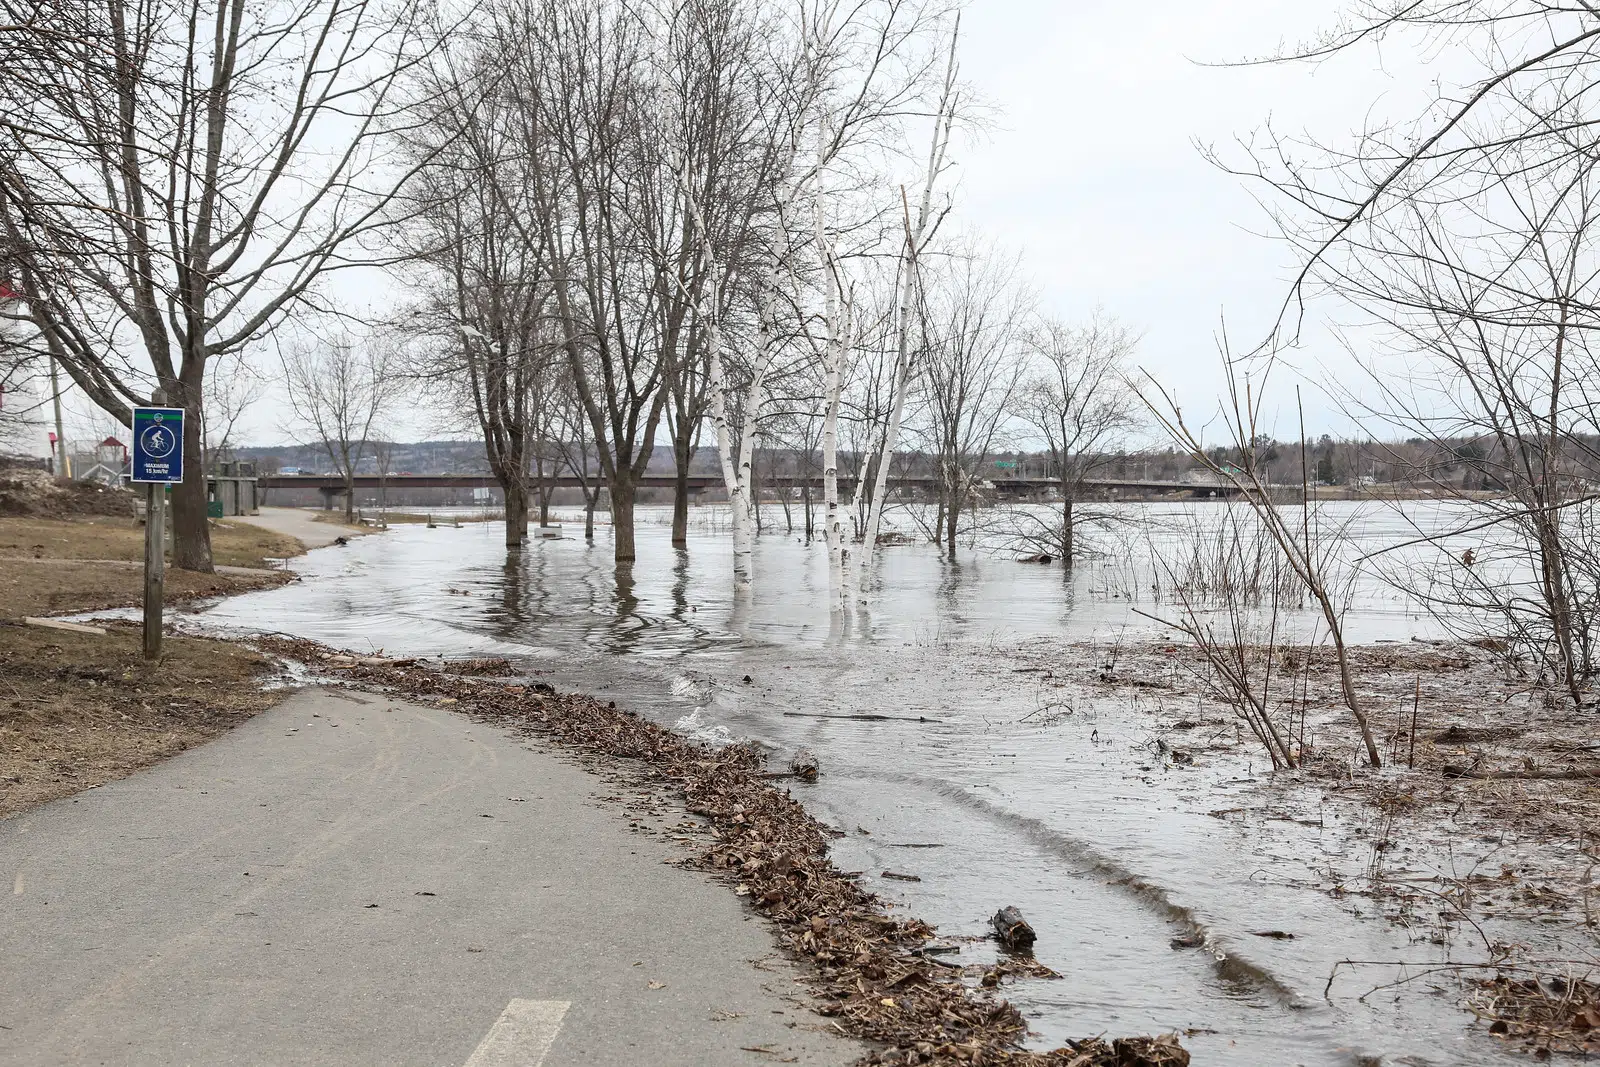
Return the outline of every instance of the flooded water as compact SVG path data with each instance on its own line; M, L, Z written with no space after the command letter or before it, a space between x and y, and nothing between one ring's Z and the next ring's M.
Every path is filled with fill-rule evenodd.
M1044 1042L1065 1036L1182 1030L1198 1064L1479 1064L1505 1059L1491 1042L1471 1033L1453 994L1419 986L1358 1000L1362 993L1395 977L1394 967L1343 979L1323 998L1330 970L1339 959L1431 961L1449 954L1377 919L1362 919L1318 890L1316 867L1348 844L1334 812L1273 845L1205 814L1258 787L1250 774L1164 771L1149 760L1150 723L1118 702L1086 703L1044 725L1038 711L1051 696L1021 666L1044 642L1091 641L1103 646L1162 630L1134 609L1155 611L1136 539L1075 574L973 551L950 563L925 546L886 548L873 607L843 623L827 614L825 550L783 533L761 537L756 550L757 590L745 601L730 594L731 546L711 514L696 524L687 552L671 549L665 525L642 524L636 563L616 566L606 529L592 545L577 537L536 541L508 560L498 523L434 529L406 525L295 561L303 582L225 601L196 620L206 626L287 632L343 647L399 655L503 655L701 737L754 737L781 758L800 745L812 749L824 769L818 784L794 788L821 820L845 833L834 846L837 862L948 935L979 935L998 906L1018 905L1038 930L1038 956L1065 977L1009 987ZM1437 622L1370 575L1353 582L1350 636L1363 642L1437 636ZM1371 506L1359 519L1362 545L1393 543L1449 516ZM1199 935L1209 948L1174 948L1174 940ZM883 870L920 876L920 883L882 878ZM1149 509L1182 519L1187 508ZM1293 941L1258 935L1292 931Z

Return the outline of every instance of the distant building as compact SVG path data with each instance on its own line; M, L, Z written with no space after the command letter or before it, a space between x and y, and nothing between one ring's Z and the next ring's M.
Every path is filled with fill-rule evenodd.
M50 394L46 383L40 381L37 362L31 358L33 329L22 316L24 309L19 295L9 286L4 278L0 278L0 453L42 458L51 456L45 413Z
M127 445L113 436L108 436L93 448L92 452L75 453L72 457L72 468L75 478L80 481L95 482L109 486L121 485L128 470L129 453Z

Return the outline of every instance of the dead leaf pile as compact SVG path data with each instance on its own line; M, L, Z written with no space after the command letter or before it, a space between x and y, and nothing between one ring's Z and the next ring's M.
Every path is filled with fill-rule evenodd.
M512 674L513 670L508 660L497 657L490 658L476 658L447 661L444 666L445 671L452 674L482 676L506 676Z
M456 677L422 666L379 665L363 659L340 677L431 701L454 699L464 714L532 733L579 752L638 762L634 768L644 780L677 786L687 810L708 820L710 843L692 862L729 884L776 925L781 945L811 966L816 1009L845 1034L880 1045L863 1059L864 1064L1011 1065L1018 1067L1185 1067L1190 1059L1174 1036L1086 1041L1044 1052L1021 1048L1028 1027L1019 1010L986 989L1011 971L996 967L993 980L972 981L964 968L942 965L919 953L935 931L921 920L890 917L877 897L830 863L827 830L787 793L763 779L763 756L754 745L709 746L675 734L632 713L581 695L539 692L549 686L509 686ZM329 650L307 641L268 637L258 642L266 651L313 664Z
M1475 982L1476 991L1469 1001L1469 1008L1481 1018L1489 1021L1489 1032L1527 1048L1539 1060L1556 1053L1584 1055L1600 1051L1600 986L1580 978L1537 976L1519 978L1507 973Z

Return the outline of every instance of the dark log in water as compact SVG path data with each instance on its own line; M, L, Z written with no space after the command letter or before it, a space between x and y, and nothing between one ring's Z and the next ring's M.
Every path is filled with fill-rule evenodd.
M818 779L820 771L818 758L808 749L802 748L797 750L791 760L790 767L792 774L797 778L806 782L814 782Z
M1008 906L997 912L991 920L997 941L1007 950L1022 953L1030 953L1037 937L1034 931L1017 908Z

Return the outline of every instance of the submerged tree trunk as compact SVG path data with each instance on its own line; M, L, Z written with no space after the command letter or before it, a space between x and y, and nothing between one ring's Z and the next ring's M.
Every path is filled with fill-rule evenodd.
M959 479L959 468L952 468L949 506L946 516L946 529L945 533L947 558L954 563L956 557L956 547L962 503L962 496L957 479Z
M505 544L508 549L519 549L527 539L528 517L528 497L526 488L509 479L503 486L504 496L505 524Z
M750 499L750 505L753 517L755 535L763 532L763 520L761 506L761 489L756 455L752 454L749 463Z
M678 437L673 443L675 466L674 502L671 541L674 546L686 547L689 501L689 467L692 457L692 443L686 430L680 429Z
M613 526L614 558L617 562L632 562L636 557L634 518L634 508L636 489L630 474L621 475L609 481L610 505Z
M1074 516L1073 511L1074 500L1063 486L1063 522L1061 548L1063 565L1069 570L1074 566L1075 546Z
M907 338L902 340L895 367L893 397L889 421L878 457L864 535L864 541L858 568L858 593L864 595L871 576L877 540L887 489L888 473L897 444L910 377L910 355ZM905 288L904 300L908 305L910 298L909 281ZM903 303L902 311L909 314L909 309Z

